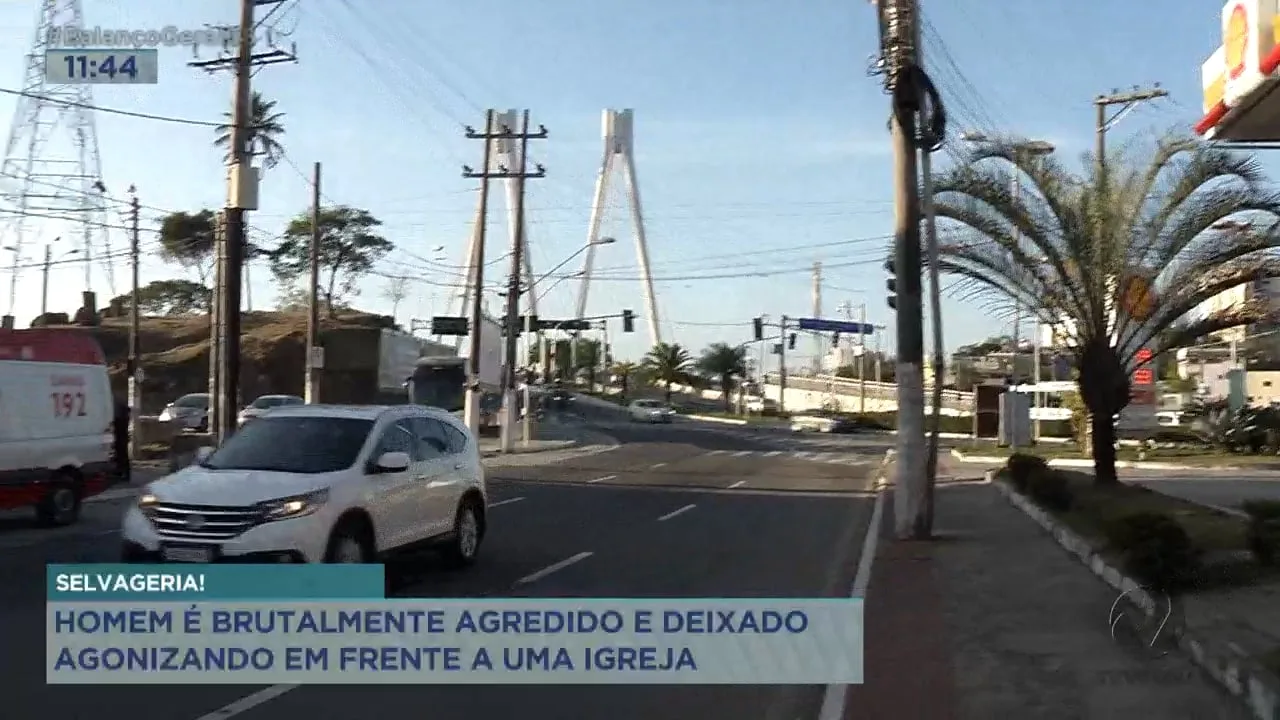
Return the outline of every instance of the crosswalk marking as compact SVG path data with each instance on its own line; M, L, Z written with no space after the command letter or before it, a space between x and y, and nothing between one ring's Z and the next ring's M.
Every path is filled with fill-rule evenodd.
M725 454L729 451L726 450L714 450L707 453L712 456Z
M787 453L777 450L770 451L758 450L729 451L724 450L711 450L704 453L702 457L721 457L736 458L759 457L774 458L785 455L790 459L809 462L833 464L864 465L870 462L868 456L844 452L828 452L798 451Z
M733 454L733 457L742 457L753 454L754 451L748 450L743 450L745 451L740 451Z
M770 451L764 454L765 457L776 457L782 454L782 451L778 450Z

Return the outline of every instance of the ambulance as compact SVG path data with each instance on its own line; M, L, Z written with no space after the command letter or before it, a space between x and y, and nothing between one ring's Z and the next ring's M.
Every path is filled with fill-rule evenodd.
M43 328L23 330L0 330L0 511L33 506L42 525L65 526L78 520L83 499L101 493L117 477L112 456L114 405L104 353L95 339L79 330Z

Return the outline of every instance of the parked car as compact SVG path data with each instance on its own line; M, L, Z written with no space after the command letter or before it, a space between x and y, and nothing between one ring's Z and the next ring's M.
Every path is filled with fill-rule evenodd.
M72 525L79 517L83 499L101 493L119 474L113 455L113 425L116 411L103 352L95 339L73 332L50 329L0 330L0 510L34 507L40 524L55 526Z
M201 432L206 432L209 427L209 418L211 401L209 393L191 393L180 397L173 402L166 405L158 417L159 422L173 423L177 429Z
M246 423L261 416L271 409L277 407L305 404L305 400L299 396L274 394L260 396L239 412L237 424L242 426Z
M853 433L866 426L853 416L823 411L816 411L811 413L801 413L792 417L791 428L792 432L816 432L836 434Z
M444 410L417 405L359 406L294 405L279 407L244 427L216 450L201 447L195 464L145 487L124 517L122 559L127 562L174 562L369 563L402 551L427 547L439 547L456 566L474 563L487 530L487 489L477 441L460 420Z
M628 407L629 415L632 422L662 423L671 423L675 413L673 409L658 401L641 399L632 401Z

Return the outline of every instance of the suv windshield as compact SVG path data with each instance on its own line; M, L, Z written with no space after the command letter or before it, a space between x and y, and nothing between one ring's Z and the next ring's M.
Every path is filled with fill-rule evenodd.
M173 403L175 407L194 408L204 408L208 406L210 397L206 394L189 394L179 398Z
M355 462L373 426L373 421L364 419L306 416L272 417L268 416L245 426L200 465L215 470L251 470L309 474L334 472L350 468Z

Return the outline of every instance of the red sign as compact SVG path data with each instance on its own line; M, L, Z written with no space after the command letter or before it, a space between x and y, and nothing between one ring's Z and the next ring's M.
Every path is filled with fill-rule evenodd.
M1142 369L1135 370L1132 377L1132 384L1141 385L1149 385L1154 384L1154 379L1153 370L1146 368L1140 368Z
M1152 351L1148 348L1141 348L1136 355L1136 359L1139 365L1150 362L1153 356Z

